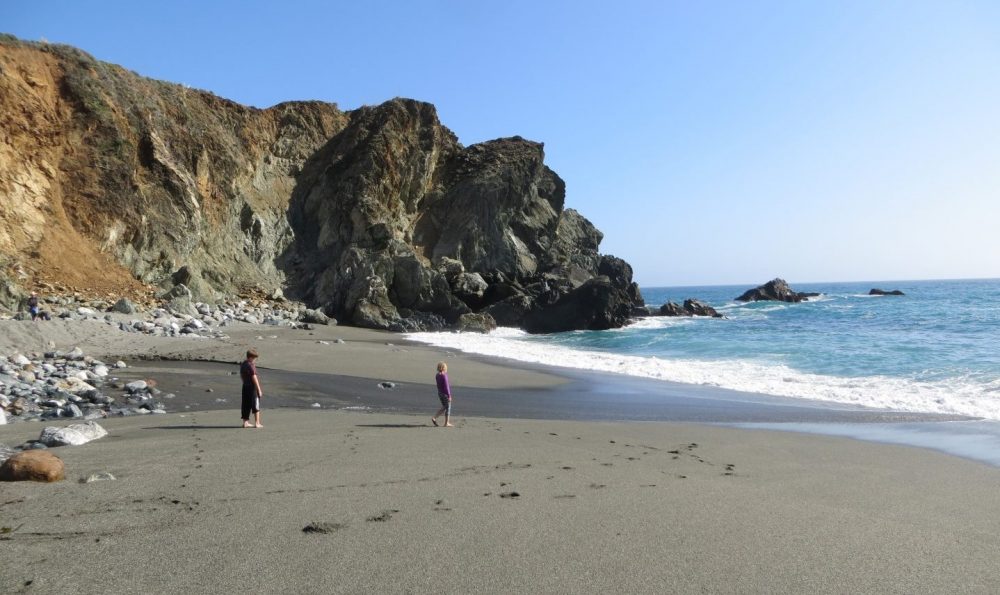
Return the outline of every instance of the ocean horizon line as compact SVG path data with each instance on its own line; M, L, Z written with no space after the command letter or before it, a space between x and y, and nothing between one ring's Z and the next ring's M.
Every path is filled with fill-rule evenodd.
M916 283L939 282L979 282L1000 281L1000 276L995 277L941 278L907 279L876 279L808 281L784 279L791 285L847 284L890 283ZM752 282L711 283L653 284L638 283L641 289L669 289L700 288L747 287L756 287L774 278Z

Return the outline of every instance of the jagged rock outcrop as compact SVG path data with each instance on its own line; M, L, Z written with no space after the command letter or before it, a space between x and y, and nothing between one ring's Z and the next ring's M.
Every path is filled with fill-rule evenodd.
M648 315L671 316L675 317L680 316L702 316L718 318L724 317L713 308L695 299L686 299L682 305L677 304L669 301L661 306L656 312L649 312Z
M794 292L783 279L776 278L760 286L747 291L735 299L737 301L747 302L752 301L779 301L797 303L819 295L818 293L806 292Z
M874 288L870 290L868 295L887 296L902 296L906 294L900 290L885 290Z
M205 92L145 78L66 46L23 42L0 35L0 188L13 208L0 210L0 265L11 285L3 295L18 295L17 280L54 281L96 291L140 292L150 283L173 300L207 302L251 291L301 300L346 324L397 330L434 329L456 324L465 314L486 313L497 323L547 331L620 326L643 300L627 262L597 252L603 235L577 211L564 208L565 182L544 164L543 145L514 136L464 147L438 119L433 105L403 98L347 112L323 102L288 102L266 109L246 107Z

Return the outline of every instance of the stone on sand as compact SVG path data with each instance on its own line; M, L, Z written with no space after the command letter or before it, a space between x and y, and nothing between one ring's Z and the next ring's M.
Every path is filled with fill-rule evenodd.
M61 428L52 426L43 429L38 440L47 446L63 446L67 445L76 446L98 439L107 435L107 431L93 420L84 423L74 424Z
M14 455L7 459L0 467L0 481L27 481L52 482L59 481L65 478L65 469L62 460L46 450L29 450Z

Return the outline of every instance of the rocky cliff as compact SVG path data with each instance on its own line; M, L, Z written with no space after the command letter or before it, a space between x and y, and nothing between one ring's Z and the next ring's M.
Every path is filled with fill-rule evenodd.
M578 212L564 208L565 183L544 164L543 145L515 137L464 147L439 120L433 105L403 98L346 112L324 102L288 102L264 110L246 107L202 91L148 79L67 46L24 42L0 36L0 267L6 276L0 293L14 296L41 282L64 284L85 292L140 293L184 283L203 302L252 291L283 292L354 325L395 329L440 328L473 318L542 332L580 328L608 328L623 325L641 297L627 262L598 254L602 234Z

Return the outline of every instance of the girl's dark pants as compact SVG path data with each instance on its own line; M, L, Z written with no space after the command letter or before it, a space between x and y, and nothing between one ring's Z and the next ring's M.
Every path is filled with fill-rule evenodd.
M256 413L259 409L256 400L257 396L256 391L256 387L252 384L244 384L242 388L241 418L247 420L250 418L251 413Z

